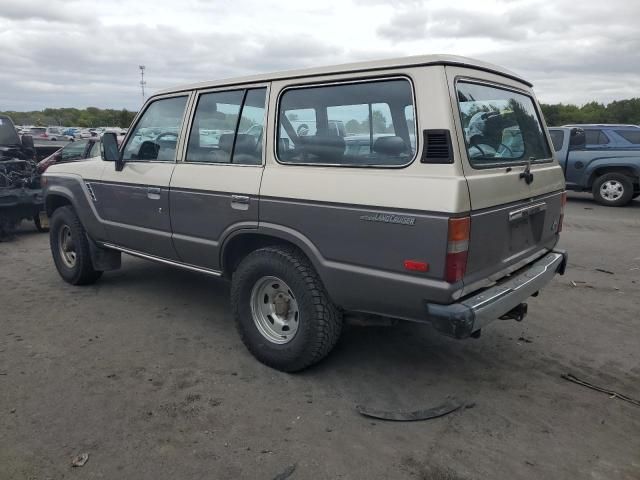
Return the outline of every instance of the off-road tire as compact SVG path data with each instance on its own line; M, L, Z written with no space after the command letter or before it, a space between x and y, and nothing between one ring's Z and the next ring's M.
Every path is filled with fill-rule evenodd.
M621 173L611 172L613 173L607 173L595 179L592 187L592 191L595 201L600 204L605 206L618 207L626 205L631 201L634 191L633 183L629 177ZM611 201L602 196L600 190L601 186L608 181L613 181L618 182L622 185L623 191L622 195L618 199Z
M55 210L50 220L50 246L55 265L61 277L67 282L73 285L86 285L94 283L99 279L103 272L95 270L91 261L90 249L87 237L86 232L72 206L64 206ZM65 225L70 228L76 255L75 264L73 268L67 266L61 257L59 245L59 235L60 231Z
M250 352L261 362L270 367L286 372L294 372L302 370L320 361L333 349L341 334L343 321L341 312L331 301L317 273L307 258L297 248L282 246L271 246L256 250L245 257L233 274L231 288L231 305L237 328L243 342ZM275 276L282 279L290 288L297 302L300 314L296 335L287 343L279 344L271 342L260 333L253 318L251 304L251 296L255 283L265 276Z

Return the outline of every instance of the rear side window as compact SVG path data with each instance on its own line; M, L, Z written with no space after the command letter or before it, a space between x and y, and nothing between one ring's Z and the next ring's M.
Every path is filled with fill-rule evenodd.
M469 161L473 167L493 166L524 161L543 161L551 159L551 152L532 98L524 94L501 88L468 82L457 82L458 105L464 132Z
M616 130L615 132L626 140L633 144L640 145L640 129L636 130Z
M287 89L281 96L279 107L277 152L278 160L283 163L348 166L405 166L414 159L416 151L414 106L411 86L408 80L402 79Z
M246 90L238 90L208 93L200 95L190 134L186 157L186 162L203 163L227 163L258 165L262 163L262 145L265 117L266 88Z
M609 143L609 140L602 130L590 129L585 131L585 141L586 145L604 145Z
M552 142L554 150L554 151L558 152L562 148L564 137L564 132L560 130L550 130L549 132Z

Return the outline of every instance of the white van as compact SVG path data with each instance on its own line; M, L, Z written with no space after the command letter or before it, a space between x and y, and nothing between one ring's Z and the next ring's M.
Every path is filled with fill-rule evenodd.
M103 162L78 162L51 166L44 177L47 212L51 218L51 247L57 270L71 284L93 283L103 272L120 266L120 252L230 280L233 313L243 342L260 361L284 371L302 370L327 355L339 338L345 314L361 313L429 323L441 332L460 338L479 335L481 328L496 318L522 319L527 311L526 301L566 267L566 253L555 249L561 230L565 198L563 172L553 157L543 119L529 82L499 67L461 57L423 56L254 76L189 85L162 91L150 97L132 124L120 150L113 134L103 135ZM212 142L210 132L223 132Z

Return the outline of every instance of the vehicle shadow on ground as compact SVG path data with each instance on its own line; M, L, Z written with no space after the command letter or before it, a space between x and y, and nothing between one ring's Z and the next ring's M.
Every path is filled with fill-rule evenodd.
M319 364L293 376L290 381L300 382L301 386L317 382L354 402L372 403L380 407L391 404L397 407L409 409L431 405L452 396L464 401L475 397L479 388L491 391L510 389L515 377L527 378L529 383L538 378L561 372L564 368L545 354L539 354L535 348L518 340L519 331L506 330L500 321L480 339L457 340L445 337L426 325L400 321L395 327L361 327L346 323L341 339L331 354ZM109 291L116 296L136 294L156 298L159 303L175 308L177 297L182 304L191 306L190 314L179 318L184 331L201 327L202 318L207 318L209 341L217 349L222 349L230 344L236 346L243 356L244 373L251 375L274 374L271 370L255 361L239 342L229 307L229 285L226 281L126 257L121 270L105 274L98 284L100 289ZM289 375L276 373L284 379ZM525 349L529 355L522 356Z

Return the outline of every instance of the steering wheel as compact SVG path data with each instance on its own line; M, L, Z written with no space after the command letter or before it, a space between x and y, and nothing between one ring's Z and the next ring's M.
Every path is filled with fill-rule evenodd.
M155 137L154 142L159 144L164 142L165 143L177 143L177 139L178 135L176 133L172 132L163 132L161 133ZM171 136L176 137L176 141L170 140L159 140L164 136Z
M510 156L513 157L514 157L514 153L512 149L510 147L503 143L500 143L498 147L498 151L500 148L500 147L504 147L504 149L508 150Z

